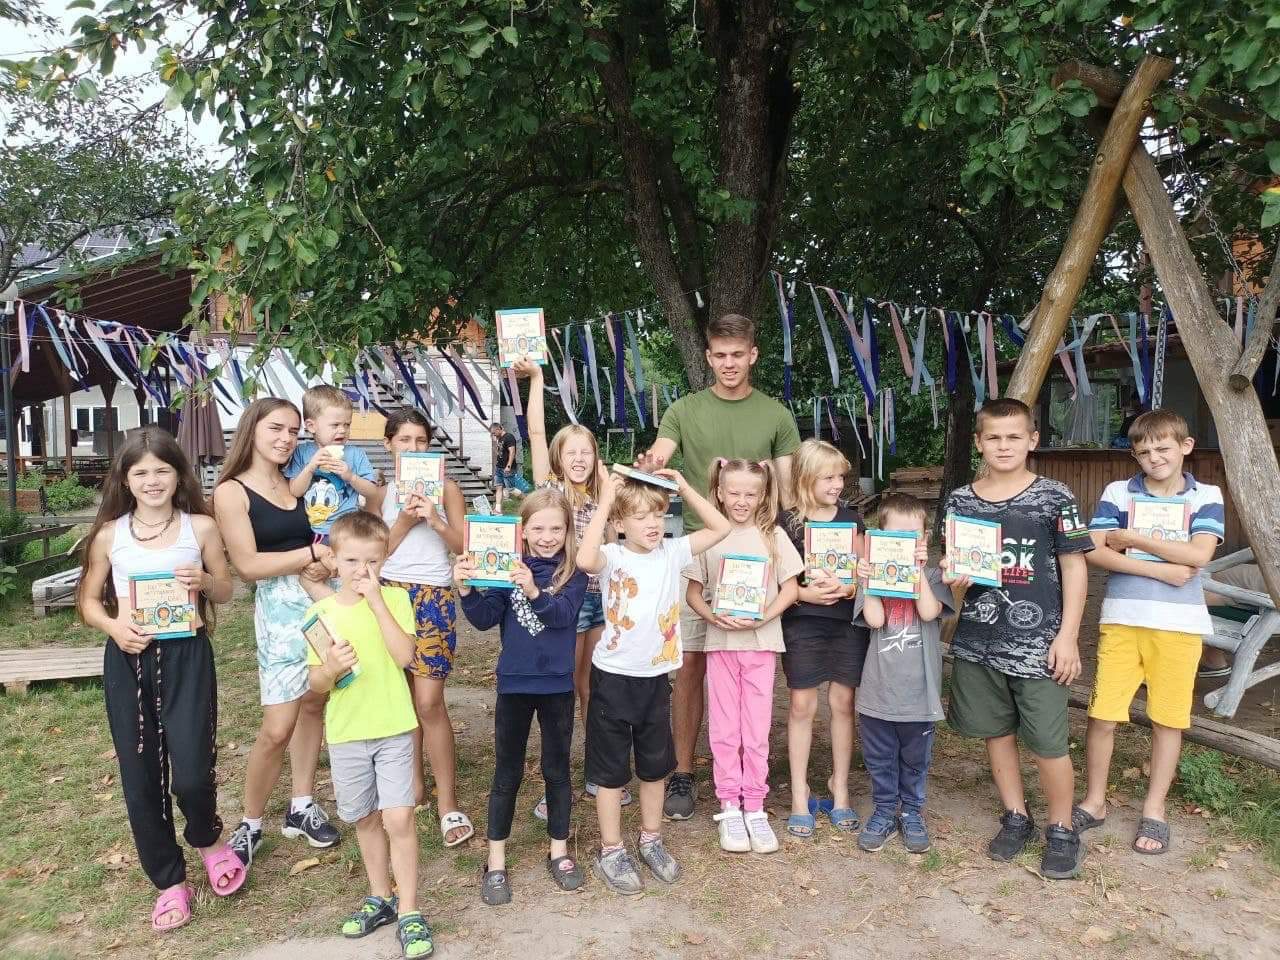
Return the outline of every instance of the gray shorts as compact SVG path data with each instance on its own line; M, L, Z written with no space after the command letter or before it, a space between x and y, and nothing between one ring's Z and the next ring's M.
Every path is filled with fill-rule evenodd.
M330 765L338 815L345 822L354 823L377 811L401 807L415 807L412 770L413 760L413 746L411 734L407 732L391 737L334 744L329 745Z

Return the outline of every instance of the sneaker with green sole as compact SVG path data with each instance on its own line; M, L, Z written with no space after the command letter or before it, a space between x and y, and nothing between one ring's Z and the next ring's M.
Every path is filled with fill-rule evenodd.
M403 957L407 960L418 960L431 955L434 951L431 929L425 917L419 912L413 912L398 918L398 927L397 934L401 947Z
M358 909L343 922L341 930L343 936L349 939L358 939L366 936L382 926L395 922L397 918L397 897L386 899L376 896L367 896Z

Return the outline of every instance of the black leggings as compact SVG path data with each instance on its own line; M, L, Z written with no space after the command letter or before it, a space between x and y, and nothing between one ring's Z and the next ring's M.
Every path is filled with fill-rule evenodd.
M566 840L569 835L572 792L570 773L570 750L574 722L575 696L573 691L555 694L497 694L495 710L495 770L489 799L487 835L490 840L506 840L510 833L517 795L522 779L532 718L537 714L541 737L541 767L545 784L548 815L548 834L552 839Z
M217 841L224 827L218 815L214 769L216 760L216 681L212 645L202 628L195 637L154 641L138 656L127 655L110 639L104 651L104 691L108 720L120 770L122 791L141 867L158 890L174 886L187 878L184 854L176 839L171 796L175 796L186 820L184 839L193 847L209 847Z

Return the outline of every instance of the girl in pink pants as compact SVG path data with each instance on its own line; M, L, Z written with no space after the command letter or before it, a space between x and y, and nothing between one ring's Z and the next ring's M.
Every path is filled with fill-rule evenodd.
M784 648L779 616L798 599L798 578L804 564L787 534L776 525L778 493L770 462L718 459L712 466L708 483L714 505L731 521L731 533L687 568L686 604L707 622L706 640L709 729L716 793L723 810L713 818L718 822L720 845L725 851L769 853L779 848L764 808L776 657Z

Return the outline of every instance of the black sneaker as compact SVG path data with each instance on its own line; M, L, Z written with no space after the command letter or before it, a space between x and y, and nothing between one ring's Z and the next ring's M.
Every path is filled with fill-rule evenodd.
M1033 821L1029 816L1012 811L1006 811L1001 818L1001 829L988 845L988 856L992 859L1005 862L1010 861L1020 853L1034 834L1035 828Z
M336 845L340 839L339 833L330 823L326 813L319 805L313 802L305 810L298 812L291 811L286 815L282 829L283 836L290 839L305 838L311 847L326 848Z
M1073 879L1078 875L1081 862L1081 844L1079 834L1073 829L1054 824L1047 827L1045 833L1046 845L1040 868L1041 875L1051 879Z
M228 844L246 869L251 865L253 858L263 841L263 834L262 829L252 831L247 821L242 820L229 837Z
M666 784L663 813L666 820L686 820L692 817L696 800L696 790L692 774L677 772L672 774Z

